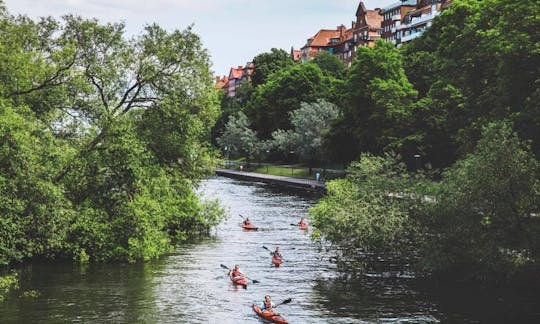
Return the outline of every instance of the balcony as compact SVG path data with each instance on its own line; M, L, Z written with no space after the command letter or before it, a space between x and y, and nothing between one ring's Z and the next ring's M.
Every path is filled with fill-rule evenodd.
M410 34L405 36L401 36L401 43L404 43L410 41L415 38L419 37L425 30L426 29L421 29L423 30L416 31Z
M422 25L427 23L433 20L439 13L439 12L423 15L419 17L413 17L409 23L404 23L397 27L397 31L413 28L416 26Z

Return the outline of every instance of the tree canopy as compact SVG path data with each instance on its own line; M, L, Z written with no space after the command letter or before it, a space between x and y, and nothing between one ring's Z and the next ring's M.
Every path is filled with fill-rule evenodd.
M198 37L190 28L168 32L156 25L148 25L140 35L129 39L125 37L123 24L101 24L96 20L67 15L60 21L47 17L34 21L24 16L15 17L3 10L0 19L0 110L0 197L1 228L0 245L0 265L5 266L31 257L71 258L82 261L129 260L145 260L158 257L169 251L173 242L185 239L187 235L206 232L218 221L221 211L215 204L200 202L193 190L198 181L210 171L214 163L214 155L208 141L210 130L218 114L218 100L209 66L209 58Z

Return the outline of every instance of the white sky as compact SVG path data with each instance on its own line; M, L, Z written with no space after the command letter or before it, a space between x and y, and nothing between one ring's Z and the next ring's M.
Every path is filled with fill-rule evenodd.
M305 44L306 39L314 35L319 29L336 27L341 24L350 27L360 0L355 0L3 0L10 14L24 14L34 18L45 16L51 16L58 18L65 14L73 14L88 18L97 18L101 23L125 21L127 35L135 35L140 33L145 25L155 22L167 30L184 29L190 24L194 24L194 32L200 36L204 46L210 52L214 75L228 75L231 66L243 65L257 55L266 52L275 47L290 51L291 45L297 50ZM398 1L396 0L364 0L367 9L381 8Z

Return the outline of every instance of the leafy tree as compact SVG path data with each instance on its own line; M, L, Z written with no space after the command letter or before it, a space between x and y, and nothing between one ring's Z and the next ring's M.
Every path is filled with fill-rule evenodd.
M253 60L254 68L251 80L253 87L256 87L265 83L269 80L269 76L273 73L293 65L292 59L288 53L282 49L271 48L270 52L262 53L254 57Z
M330 138L333 147L344 147L345 152L334 151L338 159L354 159L359 156L360 152L370 152L378 154L391 149L403 153L404 157L412 156L415 151L416 136L410 127L412 120L413 101L417 93L407 79L404 72L402 58L399 52L391 43L379 41L374 48L364 47L359 48L354 62L349 71L348 75L343 117L335 126Z
M210 172L215 159L208 143L211 128L218 114L217 93L214 89L206 51L190 27L183 31L167 32L155 24L147 26L142 34L129 40L123 37L123 24L100 25L95 21L67 15L62 23L46 17L37 23L24 16L15 18L3 11L0 21L0 57L7 60L0 67L0 95L7 99L0 104L0 136L6 139L0 151L0 189L1 193L0 206L5 216L0 231L6 231L0 240L0 266L37 256L74 258L81 261L122 260L147 260L166 253L174 242L196 233L204 233L216 223L220 210L213 205L201 203L192 190L199 179Z
M525 273L537 273L540 266L540 221L534 216L540 209L540 164L533 156L528 146L519 140L508 124L499 122L487 125L475 151L446 171L436 193L436 203L427 205L425 213L430 236L422 264L424 271L440 275L479 280L504 282Z
M17 262L36 255L53 256L65 247L67 229L74 215L69 201L65 198L63 188L53 183L54 170L58 170L58 162L73 154L73 150L55 139L45 125L37 120L32 112L27 108L20 106L15 109L4 100L0 100L0 215L0 266L6 266L13 262Z
M424 144L429 158L445 157L448 161L434 161L437 166L448 166L457 158L473 151L481 132L481 127L492 121L507 119L512 121L517 132L523 139L532 140L532 150L540 157L540 126L538 106L538 85L540 78L540 56L537 50L540 34L540 19L536 13L540 10L540 6L537 1L484 0L480 1L457 1L440 15L422 37L404 47L408 74L427 104L420 108L423 112L415 123L420 126L434 117L438 119L437 124L426 127L426 141L436 138L439 143L428 142ZM451 152L441 152L438 148L452 147ZM437 102L434 108L429 105L432 100ZM449 133L446 137L438 135L442 133Z
M359 275L368 272L375 272L404 270L401 265L415 261L421 237L421 226L416 216L422 203L422 192L425 188L422 178L415 179L408 175L404 165L388 155L384 157L376 157L366 153L359 161L351 164L347 171L346 179L333 180L327 183L328 194L314 207L309 212L313 220L315 238L330 243L330 247L337 255L340 268L350 274Z
M271 137L271 133L278 129L289 130L292 126L288 117L288 113L299 108L301 102L309 103L314 102L318 99L326 99L331 101L340 95L339 88L339 82L333 78L324 76L320 68L316 65L312 63L305 63L291 66L274 73L271 78L265 84L258 86L248 105L248 110L245 112L253 123L253 126L262 139L267 139Z
M325 75L331 76L338 79L344 79L346 72L345 66L342 60L337 56L326 51L322 51L313 56L312 62L319 66Z
M337 106L320 98L317 102L311 103L301 103L301 108L290 112L290 117L293 130L285 131L280 130L273 132L273 137L276 145L284 154L292 150L298 155L300 160L313 163L317 161L321 161L326 157L323 142L325 134L328 132L332 122L338 118L340 111Z
M249 128L249 121L246 115L239 111L236 116L231 116L224 132L223 136L217 139L218 143L222 149L232 155L232 157L239 156L245 156L249 158L252 155L257 153L258 141L256 132Z

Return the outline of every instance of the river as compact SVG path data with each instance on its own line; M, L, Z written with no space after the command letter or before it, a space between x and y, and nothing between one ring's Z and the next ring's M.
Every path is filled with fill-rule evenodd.
M260 302L265 294L270 294L276 303L291 297L293 302L278 307L282 315L292 323L521 323L540 320L540 303L535 293L513 293L495 294L491 291L454 286L450 288L426 287L411 279L401 278L370 278L361 282L341 279L328 255L310 240L309 233L291 225L307 214L307 210L317 199L270 188L265 185L216 177L203 182L200 191L206 198L219 198L230 216L213 231L211 237L183 245L170 254L152 263L92 265L81 266L63 263L32 263L21 268L20 291L36 291L37 297L11 297L0 305L0 323L263 323L250 308L253 302ZM251 282L246 289L233 286L221 264L231 267L238 263L248 277L259 282ZM279 245L285 261L280 268L271 267L269 252L261 247L272 249ZM247 216L261 229L256 232L245 231L240 227L241 215Z

